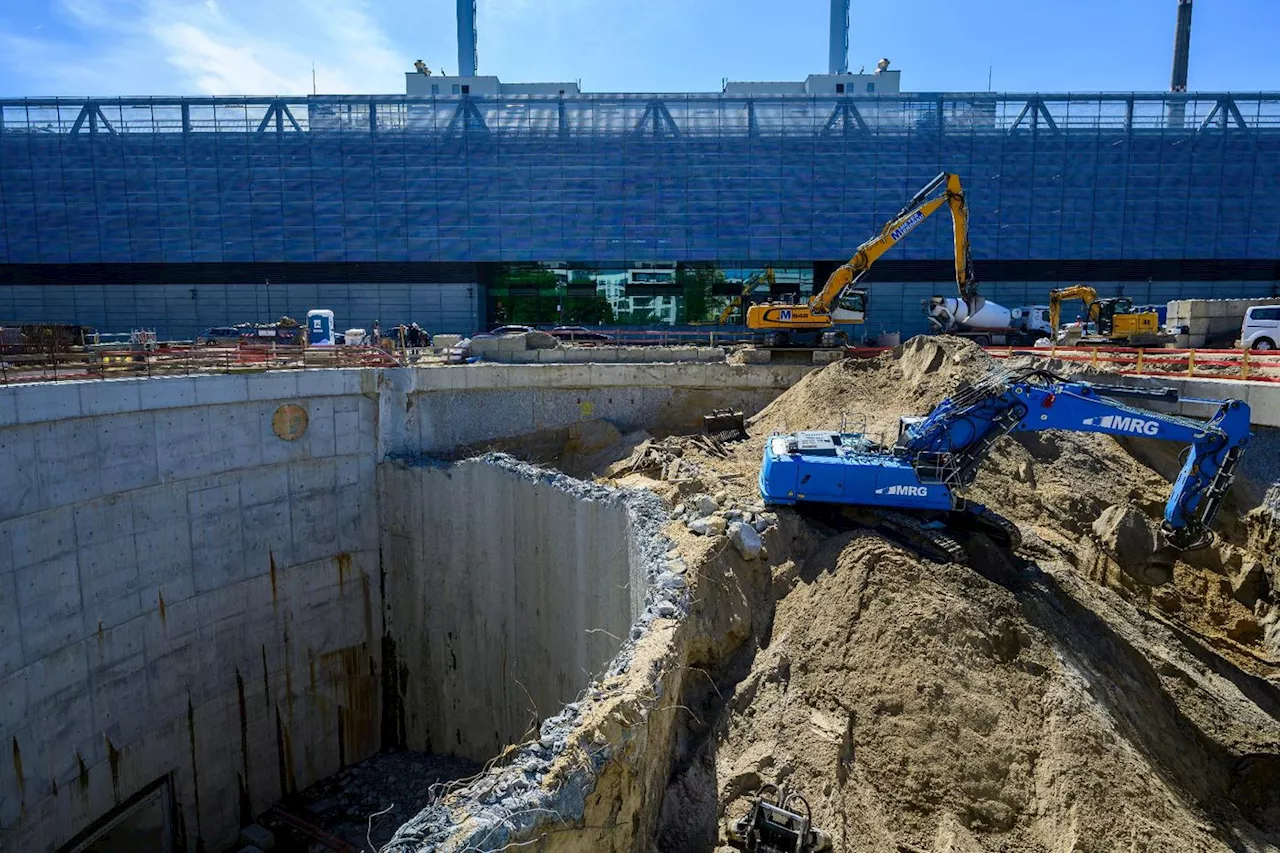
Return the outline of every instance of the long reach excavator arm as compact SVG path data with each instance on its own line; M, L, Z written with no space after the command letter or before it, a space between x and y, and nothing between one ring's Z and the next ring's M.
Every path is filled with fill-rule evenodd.
M810 309L818 313L828 313L845 290L863 276L878 259L926 219L946 204L952 213L956 278L961 297L967 301L976 296L978 284L974 275L969 242L969 213L959 175L944 172L938 175L916 194L881 230L877 235L860 246L849 261L836 269L829 277L823 288L808 301Z
M750 306L745 317L748 329L764 333L769 346L794 344L811 345L820 341L823 346L835 345L843 336L832 329L842 321L839 315L842 298L876 261L930 216L945 206L950 209L953 221L957 286L966 303L977 300L977 282L974 276L969 245L969 213L959 175L943 172L922 188L875 236L859 246L849 261L832 272L822 288L803 303L763 303ZM854 319L847 319L842 322L860 322L865 300L855 291Z
M1207 422L1130 406L1112 398L1118 396L1163 399L1173 397L1171 390L1152 391L1069 381L1043 371L1029 370L1007 379L981 384L944 401L923 419L904 425L898 447L909 456L944 454L954 486L968 485L996 439L1009 432L1032 432L1052 429L1174 441L1189 445L1189 451L1165 506L1163 529L1170 544L1179 549L1195 548L1207 540L1212 521L1231 482L1236 465L1250 437L1250 407L1241 400L1196 401L1218 405L1215 414Z
M1175 549L1192 549L1209 542L1211 524L1225 496L1250 435L1250 408L1240 400L1191 400L1216 406L1216 413L1204 421L1131 406L1117 398L1177 401L1173 389L1148 390L1071 381L1039 369L995 373L945 400L923 417L902 418L897 443L887 447L857 432L809 432L772 436L766 443L759 484L766 504L835 504L847 511L888 513L900 523L903 509L950 526L992 521L992 514L958 494L970 485L998 439L1008 433L1059 430L1167 440L1188 445L1187 456L1166 503L1162 528L1166 544ZM1005 524L1006 541L1016 541L1016 533Z

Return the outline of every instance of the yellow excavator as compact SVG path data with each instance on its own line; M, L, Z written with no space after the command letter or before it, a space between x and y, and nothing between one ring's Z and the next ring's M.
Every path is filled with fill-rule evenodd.
M763 284L768 284L771 290L776 281L773 268L771 266L755 272L745 280L741 294L730 300L717 319L717 323L722 325L726 323L746 300L748 296Z
M1096 333L1083 333L1079 336L1069 335L1066 344L1148 346L1172 342L1175 337L1160 328L1158 315L1154 312L1135 312L1132 299L1125 297L1099 298L1095 288L1082 284L1054 290L1049 293L1050 327L1056 337L1060 324L1062 302L1080 299L1086 306L1085 318L1096 326Z
M973 275L968 236L968 210L959 176L943 172L919 191L875 236L860 246L850 260L832 273L821 290L804 303L760 303L750 306L747 313L747 328L760 333L760 341L765 347L807 346L846 346L850 339L840 325L864 323L867 304L866 290L852 288L879 258L941 207L948 206L953 219L956 277L961 296L967 302L976 297L977 283Z

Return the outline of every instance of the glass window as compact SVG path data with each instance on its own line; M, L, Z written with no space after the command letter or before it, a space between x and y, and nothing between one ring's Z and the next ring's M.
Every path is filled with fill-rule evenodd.
M439 88L439 84L432 83L431 86L431 91L433 95L439 94L440 89Z
M869 93L875 93L875 82L868 82L866 85L866 91Z
M460 88L458 84L452 84L452 94L460 94Z

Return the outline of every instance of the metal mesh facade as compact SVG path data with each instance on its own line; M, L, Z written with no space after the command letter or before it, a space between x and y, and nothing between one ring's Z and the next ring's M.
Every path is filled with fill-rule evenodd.
M616 265L639 261L710 261L728 265L844 259L938 171L961 173L970 199L974 260L1009 261L1280 261L1280 95L914 95L862 100L792 96L651 95L499 98L317 97L298 99L21 100L0 102L0 264L560 261ZM949 225L940 215L893 250L896 261L946 260L951 252ZM1210 278L1236 278L1226 266Z
M916 95L861 101L803 97L587 96L569 99L308 99L304 101L4 102L0 153L0 259L9 263L256 261L778 260L843 258L940 169L961 173L971 198L974 257L1044 259L1277 258L1280 246L1280 97L1060 97ZM946 258L948 229L935 225L895 249L898 258Z

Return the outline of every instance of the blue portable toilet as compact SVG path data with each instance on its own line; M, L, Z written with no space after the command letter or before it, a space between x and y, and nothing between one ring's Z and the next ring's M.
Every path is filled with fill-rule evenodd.
M334 346L334 328L335 316L333 310L323 309L313 309L307 312L308 343L313 346Z

